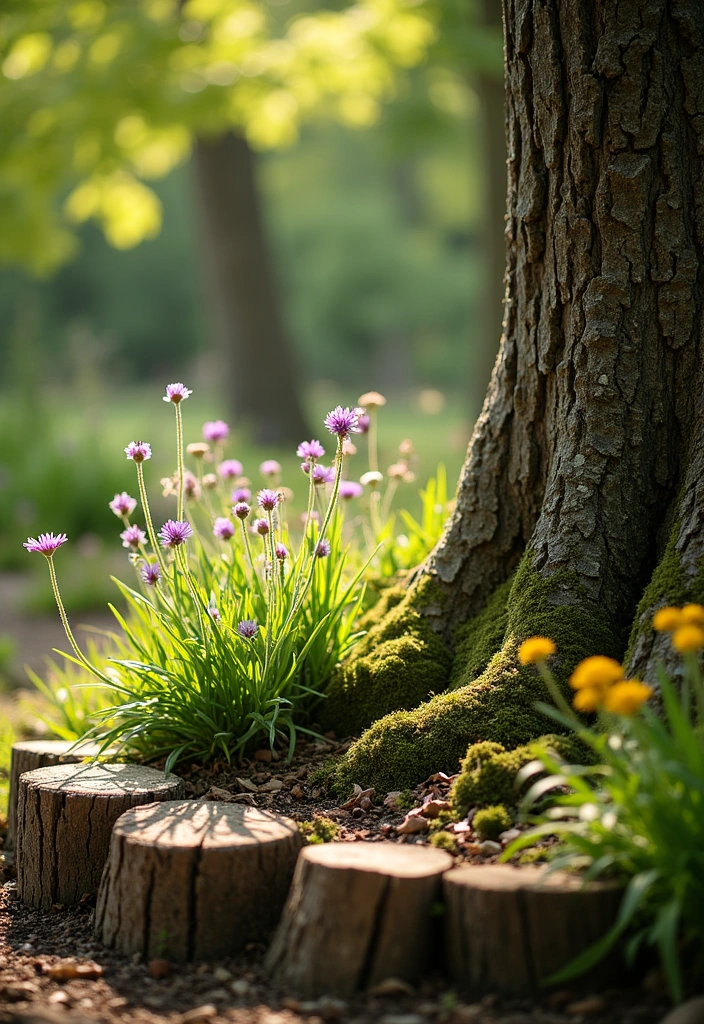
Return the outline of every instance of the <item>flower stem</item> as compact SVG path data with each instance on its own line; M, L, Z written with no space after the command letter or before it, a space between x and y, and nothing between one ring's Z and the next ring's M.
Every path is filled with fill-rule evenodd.
M177 448L177 467L179 482L178 491L177 514L177 518L180 522L184 520L184 464L183 431L182 416L180 402L176 402L174 406L176 414Z
M566 700L547 665L544 661L537 661L536 666L541 677L545 683L556 705L575 725L578 730L582 730L583 724L579 719L572 708Z
M139 492L146 523L147 531L152 549L158 560L162 571L165 575L167 571L166 564L163 557L160 545L158 543L151 515L144 479L143 467L142 463L136 462Z
M369 466L371 471L378 472L378 455L377 432L377 410L375 406L371 406L369 410L368 452L369 456Z
M60 592L55 567L53 561L53 557L47 557L47 560L52 588L63 627L70 644L77 658L83 666L100 679L106 682L110 683L112 682L90 663L81 650L77 642L71 629Z

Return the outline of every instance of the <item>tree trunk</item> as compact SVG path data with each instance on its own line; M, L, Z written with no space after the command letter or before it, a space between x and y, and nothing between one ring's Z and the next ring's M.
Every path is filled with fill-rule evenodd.
M474 368L471 391L475 409L481 408L494 364L502 331L505 290L504 273L506 260L504 231L506 204L506 169L505 92L503 78L485 72L478 76L475 82L480 101L480 116L482 125L485 202L482 249L484 258L481 331L473 364ZM483 0L482 7L483 24L500 32L502 24L502 0Z
M202 214L202 229L206 263L217 330L220 338L223 363L223 377L226 381L234 414L251 425L258 440L265 442L293 442L308 433L298 397L294 357L283 326L256 184L254 155L243 137L230 133L220 137L198 139L194 153L194 167Z
M392 616L405 621L418 650L407 657L392 699L378 683L386 644L396 642L375 626L380 641L365 672L345 665L332 688L331 711L359 685L380 693L375 715L412 706L431 694L417 668L432 631L452 653L452 692L378 722L349 752L339 772L340 782L382 786L394 775L394 786L406 785L443 766L452 768L470 740L496 740L512 747L545 730L545 720L532 707L544 695L534 673L517 665L516 645L529 634L551 635L558 645L557 672L564 679L577 659L596 652L622 657L651 681L653 647L648 618L656 606L701 596L703 402L701 388L704 220L704 118L704 7L696 0L598 0L504 0L508 156L506 306L504 334L481 416L476 425L459 482L457 505L439 544Z

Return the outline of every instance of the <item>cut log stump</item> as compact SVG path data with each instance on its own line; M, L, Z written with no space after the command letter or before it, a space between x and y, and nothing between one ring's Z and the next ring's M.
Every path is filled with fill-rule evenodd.
M477 994L488 991L518 996L534 993L542 981L563 967L606 933L615 921L622 893L618 883L594 882L585 887L579 877L563 873L555 873L545 878L545 869L537 866L514 867L507 865L467 866L457 868L444 876L446 957L451 978L463 991Z
M284 914L266 960L266 970L276 983L307 997L329 993L346 996L391 977L415 983L428 960L432 944L433 906L441 896L441 877L452 865L450 854L429 847L363 842L310 846L301 852Z
M16 841L17 813L17 804L20 774L39 768L64 763L79 763L87 758L96 756L100 751L100 744L84 742L77 746L74 741L49 740L28 740L15 743L12 747L8 807L8 824L5 843L5 850L14 850Z
M96 935L107 946L125 953L180 961L212 959L234 954L248 943L265 939L280 917L303 840L294 821L250 806L212 801L171 801L133 809L123 814L114 827L109 858L102 881L96 911Z
M97 894L103 868L108 855L111 830L118 817L128 809L136 805L183 796L183 781L176 777L147 767L128 764L92 763L49 766L22 774L19 781L17 820L17 859L18 895L26 903L38 909L48 909L55 904L70 905L77 903L83 896Z

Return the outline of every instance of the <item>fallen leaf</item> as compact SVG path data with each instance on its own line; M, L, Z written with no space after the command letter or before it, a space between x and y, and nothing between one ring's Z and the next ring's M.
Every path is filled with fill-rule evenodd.
M252 782L248 779L237 777L236 781L240 787L243 792L250 792L252 793L257 792L258 787Z
M401 979L393 977L389 977L374 985L369 991L369 995L377 997L413 996L415 991L412 985Z
M447 800L429 799L422 804L421 812L424 817L432 819L436 819L442 811L448 811L452 809L451 803Z
M85 980L94 980L103 976L103 968L99 965L93 962L83 963L78 963L72 959L64 959L45 968L45 973L54 980L61 981L79 978Z
M268 792L277 792L283 789L283 783L279 778L274 778L265 784L259 787L259 792L265 793Z
M420 814L420 808L415 808L407 814L403 822L395 828L397 832L403 834L414 834L427 832L430 827L429 820Z
M352 796L344 803L340 805L340 809L347 810L360 806L361 800L365 798L371 798L375 792L375 788L363 789L358 784L354 784L354 788Z

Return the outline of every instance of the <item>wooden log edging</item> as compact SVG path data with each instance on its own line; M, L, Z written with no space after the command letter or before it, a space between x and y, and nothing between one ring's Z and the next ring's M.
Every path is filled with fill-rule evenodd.
M303 840L295 821L254 807L221 802L185 800L137 807L124 813L115 824L96 909L95 934L107 946L126 954L180 961L213 959L231 955L251 942L266 939L271 928L279 920Z
M132 806L183 796L183 781L176 776L138 765L91 762L84 764L58 764L23 773L19 780L17 818L17 858L18 896L26 903L38 909L50 909L54 904L73 905L85 896L97 894L103 868L108 855L112 827L119 816Z
M462 991L472 994L495 992L514 996L534 994L542 982L603 936L615 921L622 894L622 887L614 882L593 882L585 886L579 876L555 872L545 878L545 869L537 866L465 865L448 872L443 879L445 903L445 945L450 978Z
M284 914L265 962L266 971L275 983L304 996L319 996L325 993L347 996L393 976L415 984L430 955L432 939L432 909L441 892L441 877L453 864L450 854L433 848L381 842L373 843L334 843L305 848L300 855Z
M13 745L11 755L8 807L8 823L4 850L14 851L16 843L17 813L17 804L20 774L40 768L63 763L80 763L86 759L97 756L100 751L100 745L89 741L84 741L78 744L74 741L50 740L43 739L20 741Z

